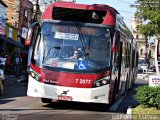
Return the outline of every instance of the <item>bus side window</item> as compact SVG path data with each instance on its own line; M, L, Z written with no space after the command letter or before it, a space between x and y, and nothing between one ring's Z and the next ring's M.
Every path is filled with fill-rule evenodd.
M119 60L118 52L115 52L114 57L113 68L113 72L117 71L118 70L118 66Z
M120 32L117 30L116 29L114 36L112 46L112 51L114 51L114 52L119 50L120 38Z

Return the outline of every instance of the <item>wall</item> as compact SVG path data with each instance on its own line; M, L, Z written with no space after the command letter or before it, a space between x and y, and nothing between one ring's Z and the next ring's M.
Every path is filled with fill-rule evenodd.
M5 28L6 18L6 14L5 16L6 12L6 7L8 6L4 6L0 1L0 34L5 35Z
M33 4L28 0L22 0L20 10L21 8L20 17L19 28L20 32L20 36L25 39L26 38L26 34L28 30L28 28L30 24L33 13ZM22 34L23 33L25 34Z
M16 28L8 23L6 23L6 28L5 29L6 33L6 37L12 38L13 40L18 41L18 28ZM13 29L12 30L12 37L9 36L9 28Z
M7 10L7 20L8 18L7 22L13 26L17 28L18 28L19 12L18 14L19 9L18 5L19 7L19 1L21 0L3 0L8 7Z

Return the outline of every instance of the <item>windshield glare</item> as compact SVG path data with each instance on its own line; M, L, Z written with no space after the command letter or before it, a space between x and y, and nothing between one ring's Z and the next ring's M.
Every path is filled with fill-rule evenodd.
M105 68L110 66L111 50L111 44L110 33L109 29L102 27L88 26L80 25L76 23L71 24L67 24L47 23L43 23L42 26L42 38L44 42L44 58L42 63L44 67L45 66L55 67L68 69L85 70L96 70Z

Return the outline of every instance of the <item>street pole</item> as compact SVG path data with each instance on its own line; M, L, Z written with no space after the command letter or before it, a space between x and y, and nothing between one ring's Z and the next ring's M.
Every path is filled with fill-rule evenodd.
M36 8L34 16L34 20L37 21L38 21L38 12L39 4L39 0L36 0Z
M148 37L145 37L145 59L146 69L146 73L147 75L148 68L148 64L147 51L148 41Z
M18 42L21 43L21 27L20 22L21 24L20 20L21 22L21 9L22 1L20 0L20 1L19 5L20 3L19 10L19 16L18 29ZM18 53L20 56L21 49L22 48L18 47Z

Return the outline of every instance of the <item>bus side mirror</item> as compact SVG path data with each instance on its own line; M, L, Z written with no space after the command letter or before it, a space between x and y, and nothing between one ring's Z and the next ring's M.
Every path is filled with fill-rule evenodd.
M40 26L38 22L36 22L32 24L29 29L27 33L27 36L25 41L25 45L28 46L30 45L33 38L35 34L36 27L38 26L39 27Z
M120 32L119 31L115 31L112 44L112 51L116 52L117 51L119 50L120 38Z
M32 37L33 29L31 28L29 28L25 42L25 45L28 46L31 44Z

